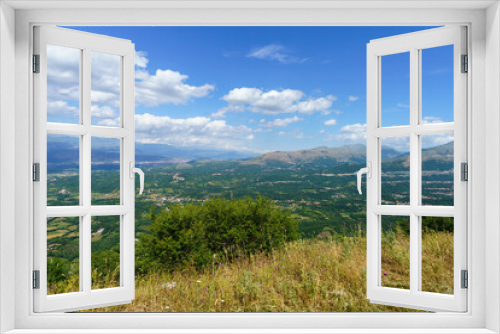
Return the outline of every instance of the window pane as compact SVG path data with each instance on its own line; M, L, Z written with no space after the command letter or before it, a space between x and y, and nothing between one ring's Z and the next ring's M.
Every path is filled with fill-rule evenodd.
M439 47L421 50L421 81L421 93L422 99L421 103L422 124L448 122L454 122L454 61L453 57L454 49L453 45Z
M422 287L421 291L450 294L454 294L454 219L451 217L422 217Z
M93 290L120 286L120 216L100 216L98 217L92 217L91 229L92 231L92 254L91 258L92 266L92 288Z
M79 198L80 176L79 170L80 154L80 137L77 135L70 135L48 134L47 137L47 206L72 206L79 205Z
M103 126L120 127L120 93L121 71L121 57L119 56L95 52L91 52L91 124Z
M79 284L79 254L80 244L79 235L80 217L61 217L59 218L47 218L47 294L49 295L80 291Z
M120 144L121 140L116 138L112 138L92 137L91 143L92 179L91 183L92 193L91 205L120 205L120 163L121 159L120 148Z
M421 135L422 151L422 205L431 205L454 206L454 135L450 132L449 134Z
M381 138L381 157L382 161L381 170L381 204L386 205L410 205L410 164L409 141L409 136L404 137L393 137Z
M388 287L406 289L410 289L410 221L408 216L381 216L381 286Z
M393 126L410 125L410 111L409 107L410 101L410 55L408 51L404 53L382 56L381 61L381 122L383 127Z
M80 60L81 50L65 47L53 45L47 45L47 122L79 124L80 120Z

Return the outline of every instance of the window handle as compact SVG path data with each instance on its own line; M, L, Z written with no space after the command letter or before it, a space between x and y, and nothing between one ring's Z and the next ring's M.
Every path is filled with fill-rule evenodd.
M368 161L367 166L368 167L362 168L357 172L357 187L359 194L362 194L361 186L362 174L367 174L367 178L371 178L371 162L369 162Z
M135 173L139 174L140 180L140 189L139 194L140 196L143 192L144 188L144 172L139 168L134 167L134 163L132 160L129 165L130 169L130 178L133 179L135 178Z

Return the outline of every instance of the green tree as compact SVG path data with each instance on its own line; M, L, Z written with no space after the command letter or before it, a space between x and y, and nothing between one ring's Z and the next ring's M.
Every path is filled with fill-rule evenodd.
M152 223L149 234L144 234L137 247L136 268L139 272L144 272L153 267L169 269L189 263L199 268L215 262L220 263L230 260L238 256L259 251L266 252L276 248L280 248L284 243L298 238L298 221L292 218L290 212L278 208L273 201L263 197L259 197L255 200L248 197L244 199L227 200L223 198L212 198L202 204L173 205L169 210L162 210L157 213L155 207L151 208L150 217Z

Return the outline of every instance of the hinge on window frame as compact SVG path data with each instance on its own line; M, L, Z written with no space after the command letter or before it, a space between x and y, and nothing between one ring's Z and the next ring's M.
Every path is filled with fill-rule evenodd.
M461 163L461 181L468 181L468 164L466 163Z
M461 288L463 289L467 289L468 287L468 271L466 270L461 270Z
M33 163L33 167L32 171L33 175L33 181L35 182L39 182L40 180L40 164L38 163Z
M33 69L33 73L40 73L40 55L36 54L34 54L33 57L33 65L32 63Z
M34 270L33 272L32 281L33 281L32 285L33 289L40 289L40 271L38 270Z
M468 55L462 54L461 57L461 73L468 73Z

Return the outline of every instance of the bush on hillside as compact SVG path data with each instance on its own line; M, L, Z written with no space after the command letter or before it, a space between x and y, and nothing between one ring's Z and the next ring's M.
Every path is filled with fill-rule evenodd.
M143 235L137 247L136 268L137 272L146 272L151 268L161 268L171 270L176 267L181 267L187 264L193 265L198 268L211 264L217 264L226 262L240 255L258 252L266 252L283 247L284 243L298 238L298 221L292 218L290 213L279 208L270 200L260 196L255 200L250 198L230 200L222 198L213 198L201 204L178 204L173 206L168 210L162 209L158 213L153 206L150 213L152 224L150 228L150 234Z

